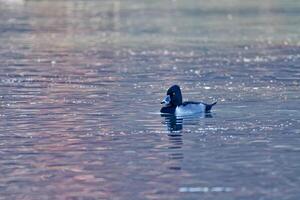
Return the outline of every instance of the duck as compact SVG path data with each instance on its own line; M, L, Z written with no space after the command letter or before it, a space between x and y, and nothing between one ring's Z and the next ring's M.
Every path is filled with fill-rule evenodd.
M217 101L211 104L206 104L208 103L189 101L183 102L182 99L182 95L180 87L177 85L173 85L167 90L167 94L165 98L160 102L164 105L163 106L160 111L161 113L166 114L172 114L177 116L192 115L198 113L210 113L211 110L213 106L217 104Z

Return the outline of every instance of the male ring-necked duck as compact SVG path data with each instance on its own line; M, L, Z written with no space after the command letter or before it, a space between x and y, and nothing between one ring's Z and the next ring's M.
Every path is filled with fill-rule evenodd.
M186 102L182 102L182 96L180 88L178 85L174 85L167 90L167 95L163 101L160 103L165 105L161 108L160 112L163 113L174 114L179 116L184 115L189 115L199 113L209 113L211 109L217 102L211 103L213 104L208 104L200 102L194 102L190 101Z

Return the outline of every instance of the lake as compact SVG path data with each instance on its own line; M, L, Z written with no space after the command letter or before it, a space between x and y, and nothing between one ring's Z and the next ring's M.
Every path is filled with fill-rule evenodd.
M150 1L126 0L122 1L72 0L43 1L23 0L0 0L0 200L15 199L51 200L56 199L79 200L106 199L191 199L296 200L300 198L300 103L300 4L297 0L251 1L226 0ZM176 83L181 86L184 100L203 101L209 103L219 101L211 113L182 117L160 115L160 103L168 88Z

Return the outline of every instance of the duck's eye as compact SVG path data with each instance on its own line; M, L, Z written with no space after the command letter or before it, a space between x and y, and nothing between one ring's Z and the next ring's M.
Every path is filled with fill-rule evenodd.
M173 95L174 96L175 96L175 92L171 94Z

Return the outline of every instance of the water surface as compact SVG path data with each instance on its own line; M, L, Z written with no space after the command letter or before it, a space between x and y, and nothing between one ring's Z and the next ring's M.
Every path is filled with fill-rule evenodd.
M70 0L46 1L0 0L0 199L200 199L299 199L300 171L299 147L300 121L299 105L300 63L300 5L298 1L260 1L242 2L234 0L210 1L142 1L128 0L122 1ZM177 83L182 87L184 100L218 101L211 114L177 118L173 116L159 116L160 102L169 86Z

